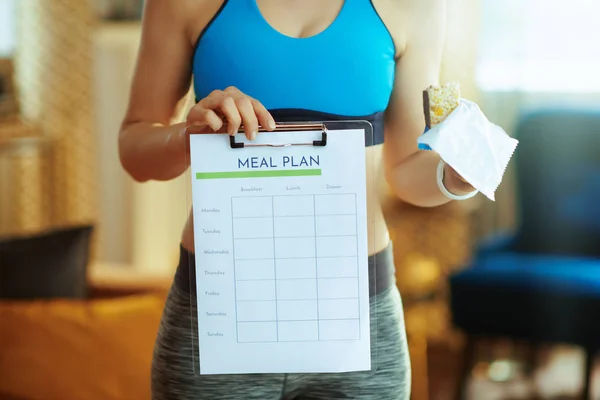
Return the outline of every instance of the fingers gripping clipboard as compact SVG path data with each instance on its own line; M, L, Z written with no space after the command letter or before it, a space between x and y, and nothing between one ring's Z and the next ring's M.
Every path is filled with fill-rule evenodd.
M369 299L369 280L375 278L369 267L370 216L367 204L367 181L376 170L365 148L373 142L372 125L366 121L280 122L274 131L260 130L255 140L249 141L241 132L232 136L224 134L190 134L189 144L190 168L189 191L193 213L195 245L194 254L196 292L192 294L193 314L195 373L199 375L266 373L325 373L375 370L376 361L372 351L378 338L372 321L376 312Z

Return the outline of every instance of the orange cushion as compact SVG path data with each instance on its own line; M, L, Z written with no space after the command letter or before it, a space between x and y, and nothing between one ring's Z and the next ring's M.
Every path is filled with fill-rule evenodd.
M35 400L71 399L92 400L134 399L141 400L150 398L150 370L153 346L164 303L164 296L159 294L84 301L55 300L51 301L0 302L0 398L12 397Z

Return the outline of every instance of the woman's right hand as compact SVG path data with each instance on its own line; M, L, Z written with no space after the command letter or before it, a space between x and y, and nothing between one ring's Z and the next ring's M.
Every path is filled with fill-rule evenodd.
M235 135L242 126L245 134L249 140L254 140L260 127L270 131L274 130L276 125L274 119L264 106L257 100L243 93L238 89L234 87L229 87L224 90L215 90L208 96L198 102L188 113L186 122L188 126L192 126L201 130L208 128L213 132L226 132L230 135Z

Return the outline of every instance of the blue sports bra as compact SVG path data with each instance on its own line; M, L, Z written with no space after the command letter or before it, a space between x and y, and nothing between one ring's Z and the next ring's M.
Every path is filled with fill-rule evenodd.
M307 38L295 38L287 36L274 29L264 18L255 0L226 0L201 33L197 41L193 59L194 90L197 99L205 97L214 90L222 90L232 85L261 102L278 121L366 119L372 123L374 130L374 144L383 143L383 113L389 102L395 75L395 47L391 36L373 6L371 0L346 0L334 22L322 32Z

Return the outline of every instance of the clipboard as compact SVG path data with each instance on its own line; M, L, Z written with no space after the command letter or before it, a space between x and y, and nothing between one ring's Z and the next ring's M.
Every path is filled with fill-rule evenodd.
M377 345L377 325L372 323L378 310L371 306L368 295L370 282L375 280L375 267L368 255L370 224L372 220L367 211L367 191L367 178L374 182L376 168L366 149L374 142L371 122L360 120L330 120L326 121L279 121L272 132L260 127L257 139L250 141L245 136L242 126L235 135L190 133L190 176L188 180L188 208L193 210L196 249L190 263L190 281L197 289L190 292L191 316L191 335L195 375L271 373L323 373L377 370L377 355L371 349ZM255 169L247 160L257 160ZM306 359L306 354L313 354L313 360Z

